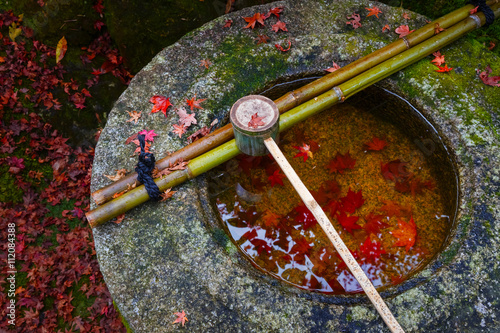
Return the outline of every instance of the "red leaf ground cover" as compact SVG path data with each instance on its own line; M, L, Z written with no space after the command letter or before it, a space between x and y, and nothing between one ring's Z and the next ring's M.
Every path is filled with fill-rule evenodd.
M70 331L91 332L121 332L125 330L100 273L93 242L92 232L85 219L84 213L89 210L90 178L94 151L93 147L71 147L65 138L39 115L46 111L85 109L85 100L92 97L91 91L100 78L89 71L87 82L72 79L64 66L65 58L56 63L56 50L33 38L33 32L23 26L19 17L10 12L2 12L0 16L0 54L3 60L0 64L0 193L0 262L8 263L8 227L14 223L15 237L11 243L15 245L15 260L11 266L3 264L0 279L0 315L6 319L8 301L15 299L16 315L14 327L6 320L0 321L0 331L10 330L20 332L61 332ZM130 78L117 51L111 47L107 33L103 33L82 52L81 61L90 64L97 54L105 58L100 68L101 75L115 75L127 83ZM15 296L10 293L10 284L6 281L9 271L15 271L16 285ZM54 97L56 89L67 94L67 101L60 101ZM21 28L21 32L12 39L8 30L14 25ZM104 27L99 25L99 31Z

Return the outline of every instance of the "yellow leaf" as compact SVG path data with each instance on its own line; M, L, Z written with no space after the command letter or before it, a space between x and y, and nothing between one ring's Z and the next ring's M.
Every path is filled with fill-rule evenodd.
M17 28L17 26L15 22L13 22L9 27L9 36L12 41L15 41L15 38L21 34L21 28Z
M24 14L20 14L18 17L18 21L21 22L23 20Z
M67 42L64 36L59 40L59 41L56 48L56 63L57 63L62 60L67 50Z

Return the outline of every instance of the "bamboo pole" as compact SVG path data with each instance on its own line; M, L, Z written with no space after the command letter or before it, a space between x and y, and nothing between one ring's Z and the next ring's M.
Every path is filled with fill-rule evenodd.
M445 29L467 18L473 6L467 5L448 14L430 23L408 35L405 40L400 39L327 75L294 91L288 93L274 101L281 114L318 95L344 82L394 56L432 37L436 24ZM227 124L195 142L188 145L168 156L157 161L156 166L160 171L179 160L190 160L204 153L233 138L232 124ZM111 200L114 194L125 190L137 181L137 173L133 172L123 178L92 193L93 200L99 205ZM491 1L487 4L492 4L496 1Z
M290 128L295 124L338 103L369 86L436 51L467 33L477 28L476 21L469 17L426 41L370 69L364 73L284 113L280 118L280 132ZM238 155L239 151L233 139L191 160L186 169L174 172L162 179L155 180L161 191L165 190L197 176L221 164ZM147 193L143 184L117 198L85 214L91 227L95 227L149 200ZM500 14L500 3L491 6L497 19ZM481 26L486 22L483 13L477 13Z

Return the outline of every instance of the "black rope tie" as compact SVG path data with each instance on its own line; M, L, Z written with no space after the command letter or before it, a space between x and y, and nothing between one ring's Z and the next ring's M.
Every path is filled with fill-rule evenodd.
M138 136L141 152L139 155L139 160L136 166L135 170L138 175L137 179L144 184L148 194L151 199L158 200L160 199L160 190L154 181L151 174L155 166L155 158L153 154L145 151L145 135L142 134Z
M482 12L485 16L486 22L484 26L485 27L487 27L493 23L495 19L495 16L493 10L487 5L485 0L472 0L470 3L474 6L478 7L478 10Z

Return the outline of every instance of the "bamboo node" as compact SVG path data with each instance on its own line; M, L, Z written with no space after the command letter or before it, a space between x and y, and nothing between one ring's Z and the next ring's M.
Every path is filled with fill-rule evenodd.
M341 89L337 86L333 88L333 89L338 97L339 98L339 102L342 103L345 101L345 97Z
M473 14L468 16L474 20L476 24L476 28L478 29L481 28L482 24L481 25L481 20L477 15Z
M403 36L402 38L408 50L409 48L410 50L411 45L410 47L410 42L408 40L406 36Z

